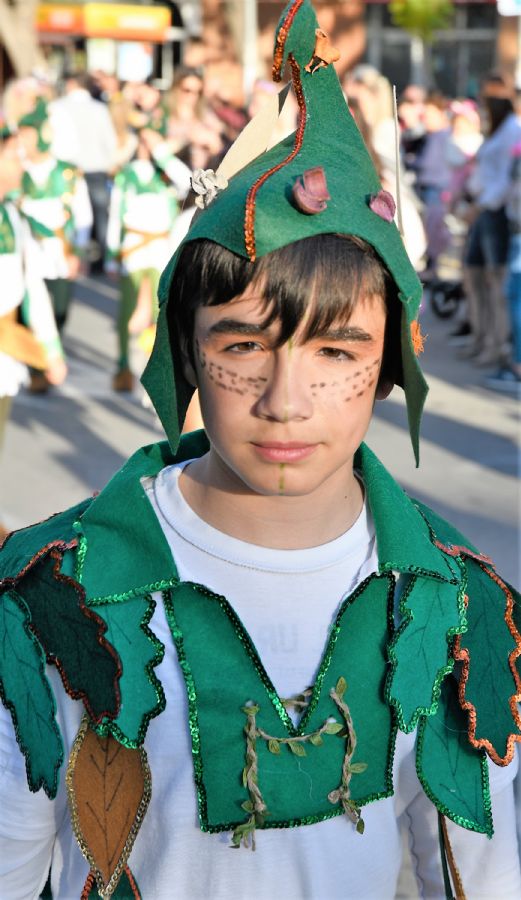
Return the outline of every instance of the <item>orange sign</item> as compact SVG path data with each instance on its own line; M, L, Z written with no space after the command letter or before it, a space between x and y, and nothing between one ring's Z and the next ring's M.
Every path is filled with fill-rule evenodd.
M50 32L64 34L83 34L83 7L78 5L61 5L46 3L42 3L37 6L36 19L36 27L39 32Z
M87 2L83 5L42 3L37 8L36 26L39 32L77 35L88 37L143 41L165 42L171 22L171 14L169 8L157 6L141 6L137 5Z

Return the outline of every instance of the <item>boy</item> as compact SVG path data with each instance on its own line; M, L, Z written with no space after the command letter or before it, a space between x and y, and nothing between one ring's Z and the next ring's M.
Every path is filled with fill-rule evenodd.
M411 339L421 291L392 219L392 198L381 190L330 63L335 58L306 0L292 0L282 18L276 40L275 77L289 54L301 115L297 134L263 155L249 131L255 158L223 186L222 174L203 173L194 186L207 205L162 277L156 344L143 379L170 441L138 452L97 498L9 538L3 549L3 696L16 725L4 714L1 730L4 765L0 827L3 895L35 897L44 885L50 863L53 896L204 897L394 897L401 863L399 820L410 822L420 891L426 896L518 896L521 889L512 790L519 725L515 703L520 688L511 593L483 557L434 513L409 500L363 443L376 395L383 398L395 381L405 387L414 451L425 389ZM178 438L193 386L198 385L206 431ZM487 767L484 749L498 766ZM67 775L57 771L67 755Z

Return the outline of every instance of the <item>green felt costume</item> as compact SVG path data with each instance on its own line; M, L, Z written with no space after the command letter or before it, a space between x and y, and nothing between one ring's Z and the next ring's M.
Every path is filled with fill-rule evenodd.
M55 718L56 702L43 666L46 660L58 667L66 692L83 703L92 727L132 750L143 746L149 722L164 710L164 692L154 671L165 650L148 625L153 611L152 592L160 590L189 695L195 778L202 830L231 830L237 842L254 829L313 823L344 812L358 820L365 804L393 794L392 765L396 729L408 732L418 727L417 770L424 789L439 811L464 827L491 835L492 823L485 750L497 764L508 764L521 733L512 701L519 694L517 606L513 606L513 592L497 576L491 564L452 527L403 492L366 446L361 447L354 462L363 477L376 528L380 567L341 606L327 643L307 712L297 728L289 718L248 635L227 602L203 586L180 581L168 544L141 484L143 477L156 475L166 465L205 453L209 445L203 431L184 437L175 457L166 442L138 451L98 497L9 537L0 555L1 643L11 649L1 660L2 699L12 711L18 742L25 756L29 786L54 797L64 757L63 741ZM260 787L270 817L251 817L247 778L241 786L246 751L244 729L247 719L254 728ZM346 723L350 716L358 739L350 783L345 787ZM315 772L313 801L303 787L297 747L302 747ZM401 575L400 621L395 631L392 614L396 575ZM490 647L498 660L489 666Z
M45 661L58 667L65 690L84 705L91 730L135 753L143 747L150 720L164 712L165 696L155 670L165 650L149 626L154 606L151 594L160 591L187 689L200 828L209 832L231 829L236 847L252 839L255 829L304 825L345 813L362 832L363 805L393 794L392 763L397 731L417 731L417 772L424 790L440 812L467 829L492 835L492 821L486 753L500 766L510 763L521 731L516 701L521 694L517 660L521 650L519 610L511 589L498 578L491 562L431 510L409 499L364 444L354 460L362 476L375 525L379 566L341 605L329 636L306 712L297 727L290 719L246 631L227 601L203 585L181 582L165 536L142 486L142 479L157 475L166 465L205 454L209 443L201 431L178 440L191 389L172 359L166 325L166 304L175 301L175 256L163 274L156 344L144 380L169 439L137 452L97 497L9 538L0 555L0 645L10 649L0 660L1 697L11 712L31 788L55 796L65 754L56 716L56 701L45 671ZM415 357L410 328L417 315L421 290L395 225L385 217L386 199L342 96L334 69L314 53L317 23L308 0L292 0L282 18L276 40L276 69L289 56L302 117L296 134L246 166L195 221L186 241L205 236L250 259L309 235L331 232L360 235L375 247L396 280L402 305L402 366L412 440L416 454L425 386ZM329 197L319 213L303 212L293 188L307 172L322 166ZM313 773L313 798L304 783L298 759L305 754ZM110 880L97 869L96 854L82 846L100 889ZM125 885L133 879L123 852L118 876ZM394 605L397 582L401 592L396 626ZM252 777L251 754L256 757L257 781Z

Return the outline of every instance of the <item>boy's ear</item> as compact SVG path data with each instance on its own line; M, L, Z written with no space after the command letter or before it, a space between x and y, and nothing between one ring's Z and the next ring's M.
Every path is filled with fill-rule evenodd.
M190 354L184 341L180 349L181 353L183 373L189 384L195 388L198 387L194 361L193 358L193 354Z

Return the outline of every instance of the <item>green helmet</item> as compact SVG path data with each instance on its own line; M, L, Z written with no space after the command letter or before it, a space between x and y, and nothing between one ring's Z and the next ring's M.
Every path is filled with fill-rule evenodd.
M181 360L172 358L166 313L167 302L175 302L171 289L180 250L188 241L209 238L237 254L253 260L300 239L326 233L356 235L373 246L393 277L401 306L401 376L399 381L405 392L411 440L417 463L419 456L419 428L427 387L416 358L419 330L416 322L423 288L408 257L399 231L394 222L394 200L382 187L372 161L346 103L332 60L336 57L318 25L310 0L291 0L283 14L276 31L273 76L279 81L286 62L290 63L293 86L299 106L298 130L268 151L255 154L255 158L235 173L225 188L219 191L219 177L208 195L213 200L194 220L185 240L162 274L159 290L160 309L155 345L142 380L175 451L192 389L184 377Z

